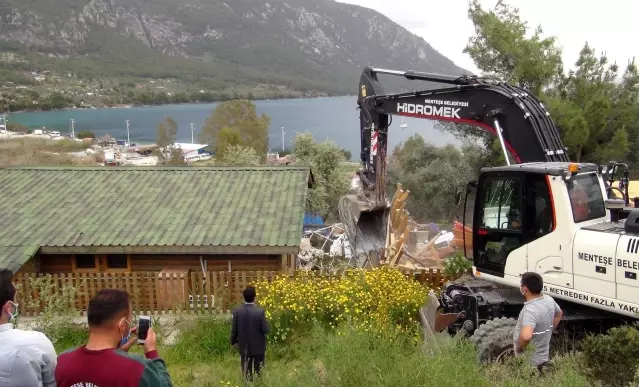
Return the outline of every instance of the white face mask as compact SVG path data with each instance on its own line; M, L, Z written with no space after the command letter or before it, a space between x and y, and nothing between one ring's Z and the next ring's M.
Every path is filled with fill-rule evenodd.
M520 286L520 293L523 295L525 295L525 290L524 292L523 287Z
M19 314L18 309L18 304L11 301L9 301L6 303L13 305L13 312L8 312L9 316L10 316L9 321L15 320Z
M131 325L127 319L125 319L127 318L123 319L125 323L128 328L128 332L126 336L124 336L121 332L121 340L119 344L119 346L121 346L125 344L129 339L131 334Z

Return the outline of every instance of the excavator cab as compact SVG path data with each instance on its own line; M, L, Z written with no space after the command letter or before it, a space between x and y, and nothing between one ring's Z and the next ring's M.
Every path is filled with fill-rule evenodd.
M469 183L466 190L463 224L466 231L464 235L465 256L473 261L474 265L478 271L500 277L504 277L508 260L513 259L524 260L518 266L526 266L526 245L552 232L555 228L554 219L556 215L553 208L552 193L547 173L560 169L563 163L534 163L482 169L478 180Z

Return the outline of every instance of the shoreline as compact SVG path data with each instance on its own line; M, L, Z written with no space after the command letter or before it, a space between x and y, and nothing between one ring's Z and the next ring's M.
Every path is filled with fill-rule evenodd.
M8 116L14 114L44 113L64 111L87 110L118 109L143 108L149 108L153 107L173 105L177 106L182 105L209 104L214 104L229 101L234 99L230 99L228 100L209 101L201 102L203 101L180 102L162 103L147 105L131 103L132 104L125 104L108 106L94 107L68 107L59 109L43 110L39 109L19 110L2 113ZM251 102L275 101L284 100L298 100L305 99L307 100L323 98L352 97L357 98L355 94L350 95L346 94L347 95L322 96L306 97L291 97L281 98L259 99L250 99Z

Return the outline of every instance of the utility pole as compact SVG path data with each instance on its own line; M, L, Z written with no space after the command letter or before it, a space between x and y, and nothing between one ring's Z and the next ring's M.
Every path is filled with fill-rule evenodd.
M75 139L74 123L76 121L73 119L70 120L71 122L72 136L71 137Z
M282 126L281 128L282 144L282 152L286 151L285 150L285 141L284 134L285 136L284 128L286 127Z
M130 141L129 124L129 120L124 121L126 122L127 134L127 146L130 147Z
M190 123L192 135L192 144L194 144L194 123Z

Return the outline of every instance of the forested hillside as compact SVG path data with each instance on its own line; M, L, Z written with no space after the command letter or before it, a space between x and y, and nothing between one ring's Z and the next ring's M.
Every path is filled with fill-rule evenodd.
M4 0L0 6L0 77L19 82L23 71L53 71L65 78L172 79L176 82L207 90L261 93L269 90L274 94L295 91L302 94L319 95L355 94L362 67L368 65L456 74L467 73L435 50L426 42L379 13L369 9L328 0L235 0L231 1L213 0Z

